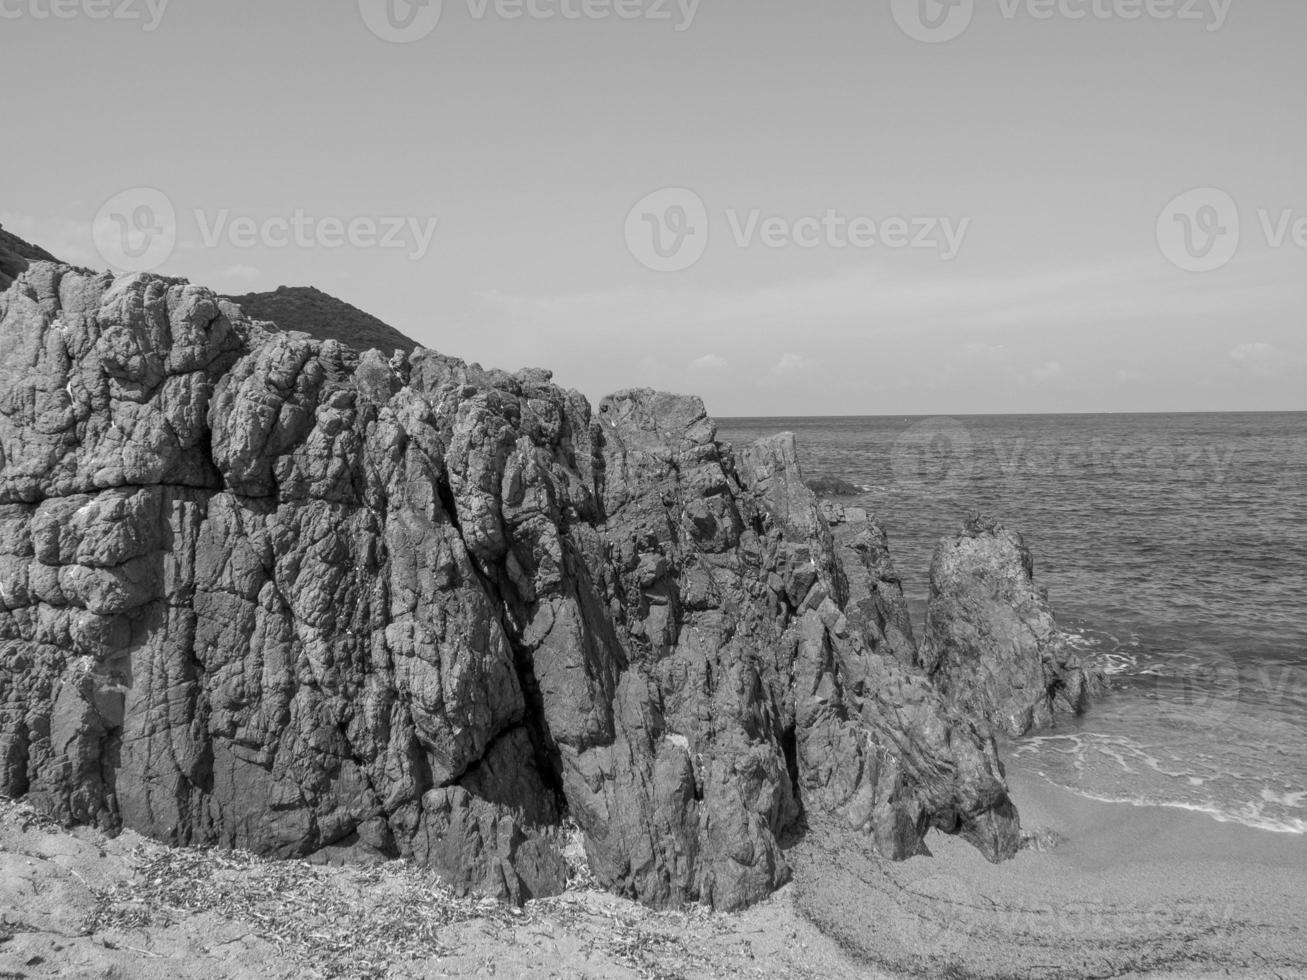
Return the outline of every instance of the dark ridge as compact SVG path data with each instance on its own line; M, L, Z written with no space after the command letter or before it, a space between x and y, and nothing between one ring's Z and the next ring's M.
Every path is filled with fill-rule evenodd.
M58 262L59 260L44 250L21 239L0 227L0 291L6 290L20 274L26 270L31 262L40 261Z
M377 318L311 286L295 287L281 286L275 291L223 297L240 306L249 318L275 323L281 330L303 332L319 339L333 339L359 350L376 349L388 355L397 349L409 353L418 346L416 342Z

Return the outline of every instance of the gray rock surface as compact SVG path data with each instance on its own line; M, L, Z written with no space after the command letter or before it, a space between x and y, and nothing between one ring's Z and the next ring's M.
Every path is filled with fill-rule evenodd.
M153 276L110 277L37 263L0 299L0 794L26 797L65 822L132 828L171 843L238 846L271 856L406 856L435 868L457 887L519 902L564 887L559 822L579 824L593 874L612 890L659 907L699 900L730 910L761 899L791 874L780 843L810 811L837 816L891 859L918 853L930 826L966 836L994 861L1015 854L1020 834L992 741L902 658L911 633L890 637L896 599L882 560L883 536L846 511L835 534L800 476L792 437L772 438L733 455L696 398L625 391L592 408L541 370L505 374L422 350L390 358L301 334L270 332L206 289Z
M883 528L862 509L842 506L832 501L823 501L820 506L832 530L841 564L854 590L847 611L871 631L869 641L879 651L889 654L905 667L912 668L917 664L918 647L908 605L905 599L901 581L891 556L888 538Z
M1044 590L1034 584L1034 561L1020 534L978 517L971 520L960 535L942 540L936 548L931 567L931 593L920 657L921 666L947 697L998 733L1016 737L1053 725L1058 715L1079 715L1106 686L1104 676L1070 649L1056 623Z

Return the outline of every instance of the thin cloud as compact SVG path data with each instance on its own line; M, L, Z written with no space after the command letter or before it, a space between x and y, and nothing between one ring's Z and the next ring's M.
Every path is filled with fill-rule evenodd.
M1307 297L1307 285L1289 285L1251 259L1241 269L1200 279L1179 273L1159 256L1148 254L1131 261L1079 267L1033 274L955 276L946 273L914 278L875 270L848 271L826 277L748 289L695 292L655 287L535 298L493 292L480 295L488 313L589 332L610 331L615 327L673 330L687 323L732 340L750 340L756 331L806 322L828 340L838 339L841 331L879 326L900 329L1095 326L1101 323L1270 312L1288 309Z
M1066 370L1060 362L1052 361L1036 367L1031 373L1031 378L1035 384L1048 384L1060 380L1066 376Z
M729 370L730 365L725 359L715 354L706 354L689 363L688 369L691 373L700 374L720 373Z
M770 373L774 376L782 378L791 378L807 374L816 366L814 362L800 355L793 353L785 353L771 369Z
M1249 373L1258 377L1270 377L1282 373L1288 369L1297 366L1299 359L1267 343L1261 342L1253 342L1240 345L1228 352L1229 359Z

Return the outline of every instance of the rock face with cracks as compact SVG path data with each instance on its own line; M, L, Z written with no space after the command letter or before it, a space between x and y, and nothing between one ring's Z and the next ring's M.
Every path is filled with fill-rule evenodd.
M1059 715L1079 715L1106 686L1104 675L1068 648L1056 624L1044 590L1034 584L1034 561L1020 534L979 518L973 518L960 535L940 541L932 560L931 590L920 664L944 695L997 732L1014 738L1053 724Z
M880 536L846 511L834 531L800 476L792 438L780 437L731 453L697 399L629 390L591 407L541 371L493 372L424 350L392 358L266 327L200 286L144 275L114 279L38 262L0 300L0 794L28 798L60 820L134 829L172 843L234 846L273 856L411 857L463 889L518 902L563 888L562 824L579 825L593 875L616 892L659 907L699 900L730 910L762 898L790 876L780 841L812 814L838 818L892 859L917 854L929 827L964 835L994 861L1014 854L1020 835L992 742L904 660L889 577L876 570Z

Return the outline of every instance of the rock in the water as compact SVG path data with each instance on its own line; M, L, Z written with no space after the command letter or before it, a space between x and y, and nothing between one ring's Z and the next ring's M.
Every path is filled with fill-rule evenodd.
M606 398L597 412L542 371L494 372L425 350L391 359L299 333L271 333L204 288L142 274L118 279L37 263L0 300L0 794L26 796L63 821L125 826L173 843L230 845L277 856L402 855L430 865L458 887L514 901L556 893L566 881L558 826L569 817L582 829L591 872L608 888L656 906L701 900L727 910L761 899L791 874L779 842L806 812L836 814L895 859L919 852L928 827L963 834L994 860L1015 854L1020 834L992 742L900 657L910 635L891 637L895 599L876 533L846 514L838 540L800 477L792 437L764 441L733 457L698 399L634 390ZM860 552L858 569L847 575L840 555Z
M862 492L860 487L834 476L819 476L805 482L808 488L820 497L848 497L855 496Z
M943 539L935 550L931 571L931 593L920 657L921 666L948 698L998 732L1016 737L1053 724L1057 714L1080 714L1105 686L1104 676L1069 649L1056 623L1044 590L1034 584L1034 561L1020 534L975 517L959 536Z

